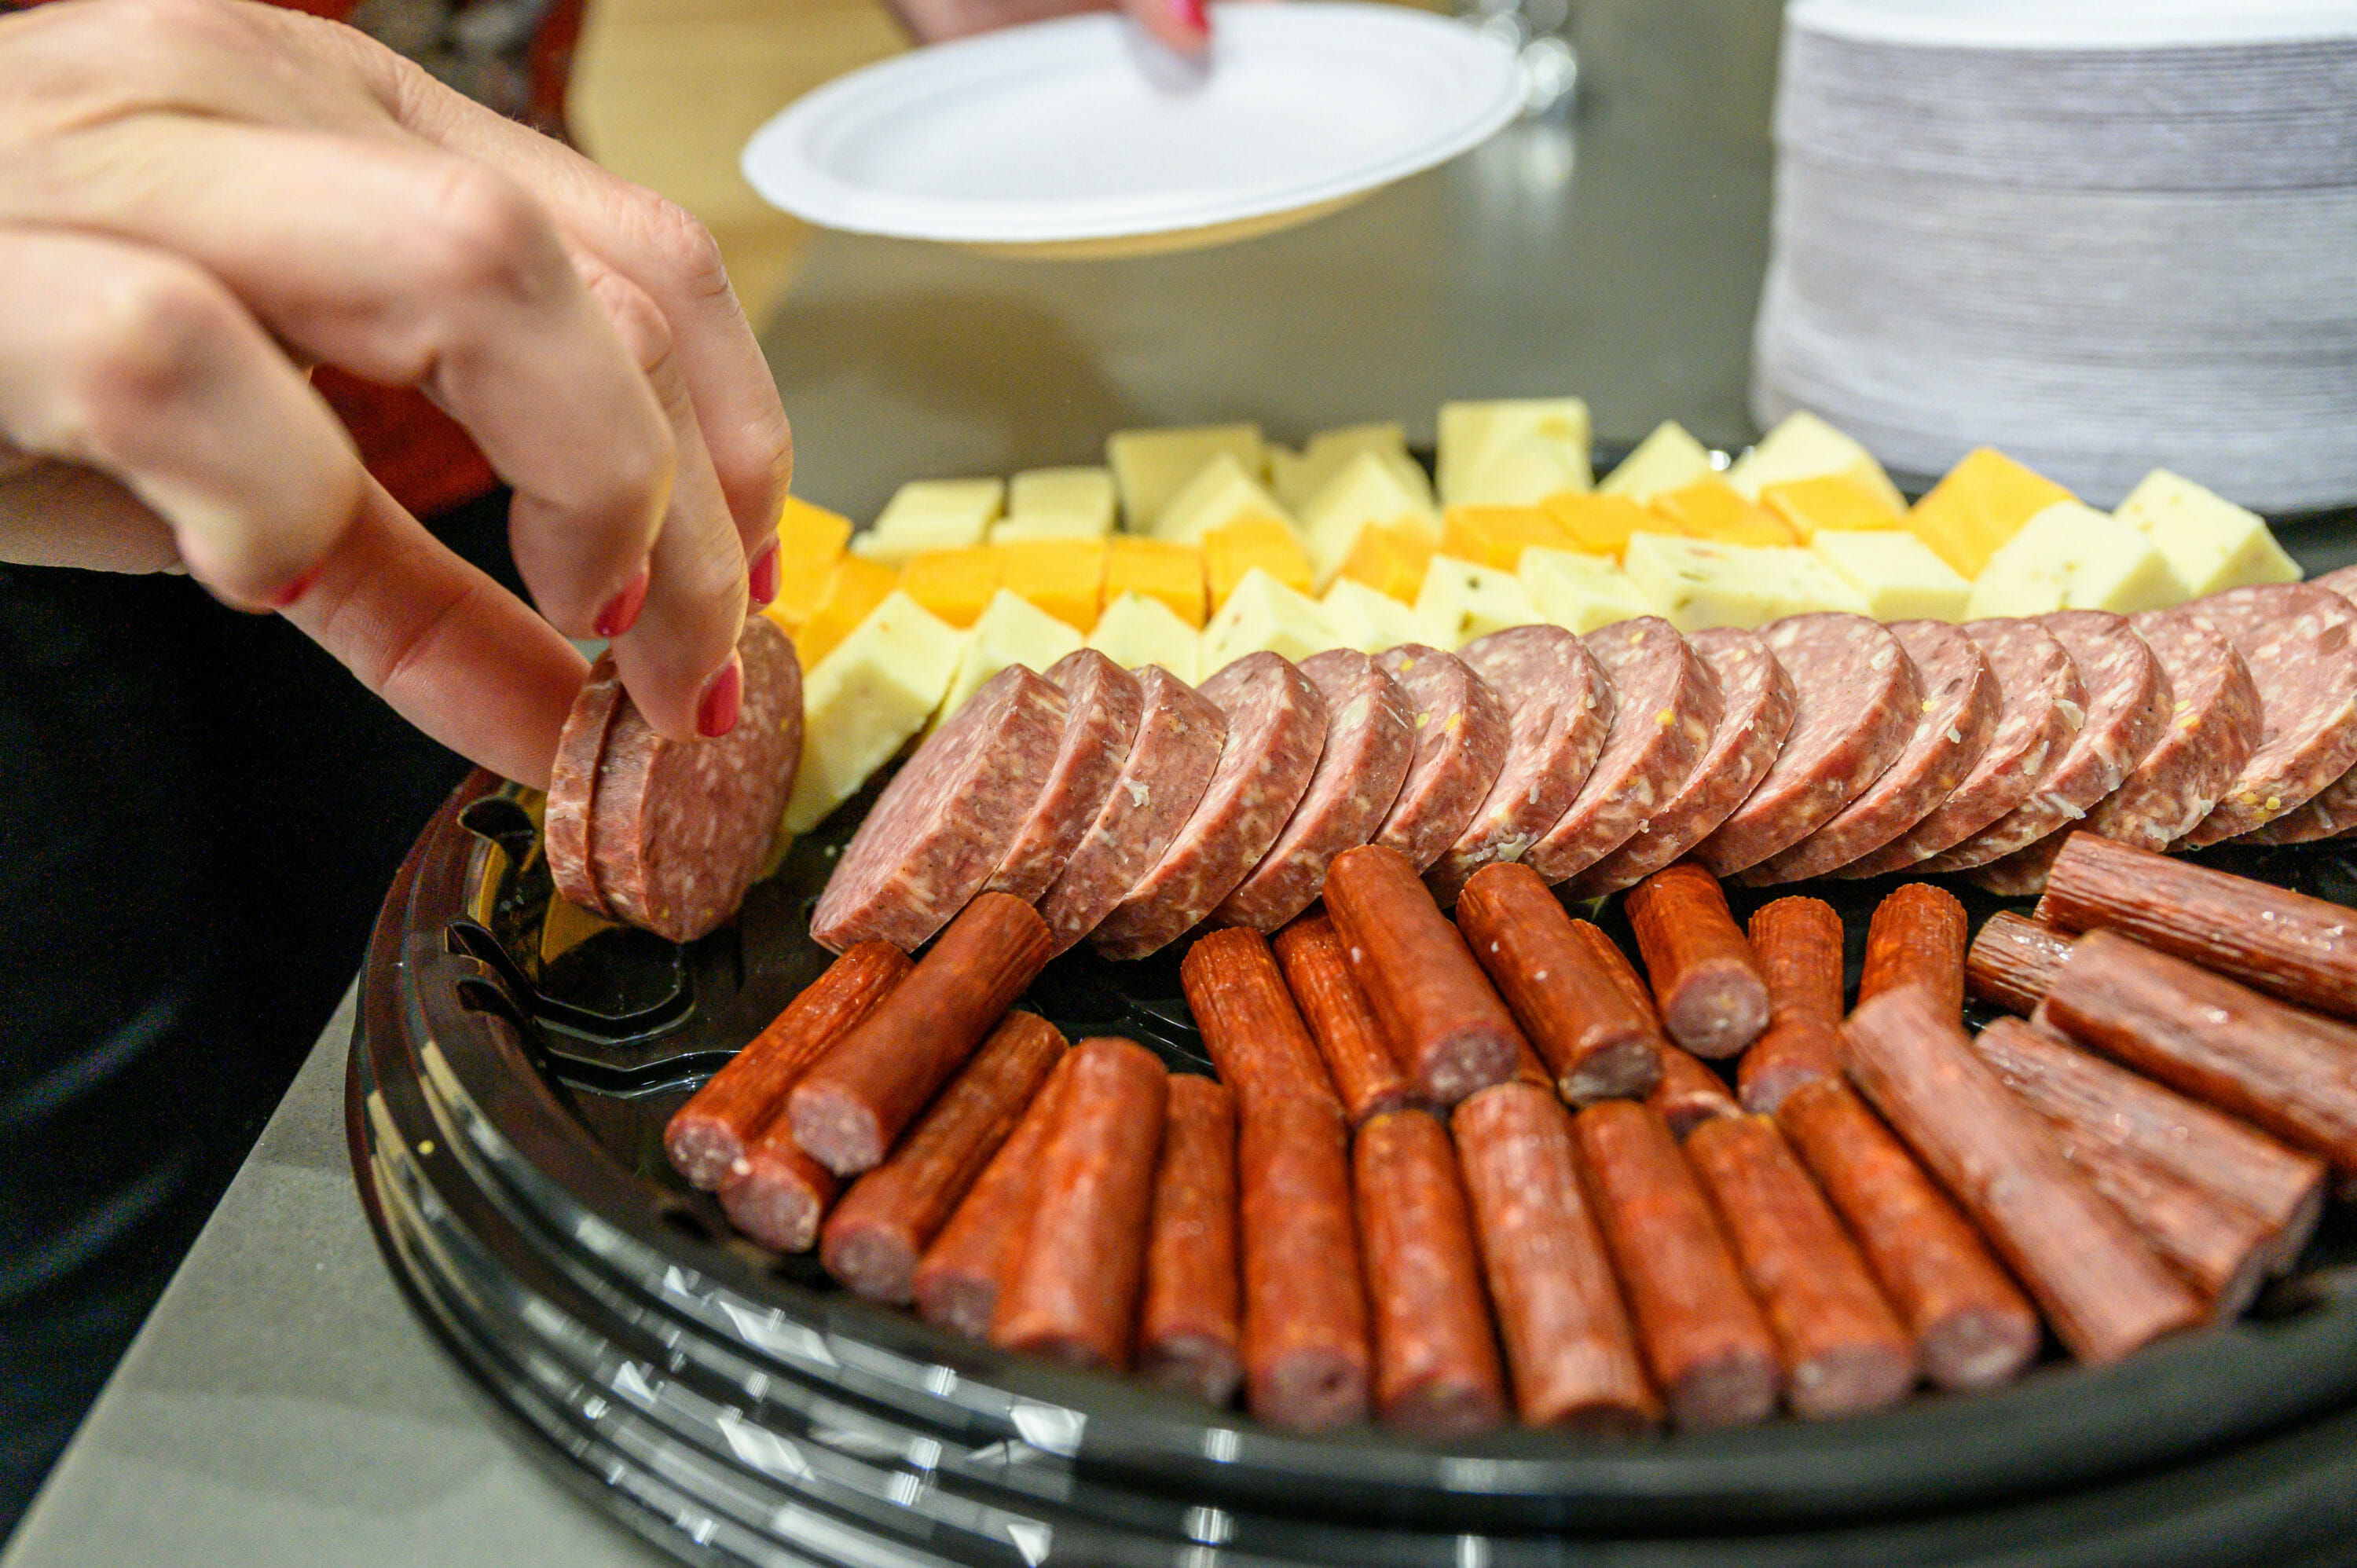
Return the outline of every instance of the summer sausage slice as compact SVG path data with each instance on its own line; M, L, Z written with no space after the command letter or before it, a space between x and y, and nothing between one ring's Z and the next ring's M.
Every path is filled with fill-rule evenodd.
M1041 790L1004 857L984 886L1036 903L1046 893L1101 811L1135 741L1145 699L1138 680L1094 650L1081 649L1050 666L1045 677L1063 693L1067 710L1060 746Z
M1879 875L1906 869L1965 841L2019 807L2067 748L2083 718L2084 692L2074 664L2060 641L2033 620L2006 618L1967 623L1963 628L1983 651L1996 680L2004 712L1976 766L1942 804L1900 838L1841 869L1844 877Z
M588 842L591 872L598 891L619 917L674 941L688 942L709 933L735 912L761 865L779 826L800 757L802 720L802 673L791 644L766 617L750 617L737 645L743 668L739 722L725 737L678 743L660 736L625 696L616 712L598 766ZM838 952L858 936L833 945Z
M1621 846L1569 881L1576 897L1595 898L1630 886L1678 859L1713 832L1758 785L1776 759L1793 721L1797 695L1791 677L1757 633L1736 628L1710 628L1693 634L1688 642L1718 680L1722 713L1708 746L1684 786L1669 802L1643 822Z
M1827 874L1886 845L1945 802L1983 756L2001 718L2002 703L1996 677L1977 646L1962 629L1945 623L1919 619L1889 628L1916 666L1922 684L1921 709L1902 752L1871 785L1807 838L1744 874L1742 880L1752 885L1789 882Z
M813 940L837 952L859 940L884 940L911 950L929 940L982 890L1032 813L1059 755L1068 704L1062 692L1045 678L1019 665L995 675L927 739L883 790L839 860L811 918Z
M2264 828L2301 807L2357 764L2357 606L2329 590L2307 584L2277 584L2230 589L2178 611L2219 632L2243 655L2260 693L2264 728L2259 742L2220 802L2185 841L2195 848Z
M1500 630L1468 644L1460 656L1501 698L1510 714L1510 742L1505 764L1466 829L1425 875L1441 907L1451 907L1469 875L1493 860L1519 860L1557 822L1580 791L1602 748L1616 709L1613 685L1582 639L1560 627L1534 625Z
M1396 682L1366 655L1355 650L1340 649L1316 654L1298 666L1323 698L1328 721L1323 748L1304 793L1268 853L1212 913L1218 922L1273 932L1317 899L1329 864L1338 853L1368 843L1395 800L1407 771L1415 742L1413 714Z
M1135 672L1141 694L1141 714L1133 742L1092 823L1086 830L1038 907L1051 933L1055 952L1061 953L1092 932L1130 890L1154 868L1199 804L1221 758L1227 733L1227 718L1210 700L1158 666L1147 665Z
M1453 654L1412 642L1385 651L1376 661L1396 681L1413 711L1414 751L1403 787L1372 842L1400 851L1422 874L1464 832L1503 768L1509 752L1511 720L1506 705L1490 684Z
M1627 842L1655 811L1667 806L1687 782L1712 739L1724 709L1717 677L1675 628L1659 618L1641 616L1592 631L1583 639L1612 682L1615 693L1614 717L1603 747L1579 792L1559 818L1521 858L1545 880L1554 884L1584 871Z
M617 918L593 876L590 842L594 788L608 736L623 696L623 687L610 652L597 660L567 714L552 767L544 816L544 841L547 864L558 893L576 906L609 918Z
M1162 948L1202 921L1244 878L1274 843L1308 785L1326 741L1327 717L1323 699L1309 678L1273 652L1256 651L1232 662L1204 682L1200 692L1227 717L1227 744L1198 805L1155 866L1122 898L1093 933L1092 942L1110 959L1138 959Z
M1807 836L1857 798L1899 757L1921 716L1921 680L1901 645L1887 628L1862 617L1829 611L1788 618L1766 628L1766 641L1794 681L1797 703L1792 725L1778 758L1750 795L1694 854L1716 875L1727 877L1767 860Z

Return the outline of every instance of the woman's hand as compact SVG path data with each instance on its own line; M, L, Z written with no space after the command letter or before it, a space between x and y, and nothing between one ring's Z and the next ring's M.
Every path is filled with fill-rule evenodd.
M543 785L583 663L559 634L611 635L626 684L658 729L678 738L734 722L734 646L747 605L749 557L770 542L779 499L791 472L791 435L774 386L708 234L683 211L564 147L464 100L356 30L240 0L79 0L0 19L0 560L135 571L185 568L229 602L278 608L398 710L445 744L516 779ZM518 566L545 621L442 546L369 478L305 368L327 361L375 382L419 387L471 434L514 493L510 531ZM753 560L753 586L774 594L775 560Z
M1208 45L1209 28L1204 0L887 0L913 35L925 43L935 43L1006 27L1084 12L1117 10L1125 12L1162 43L1187 53L1199 53Z

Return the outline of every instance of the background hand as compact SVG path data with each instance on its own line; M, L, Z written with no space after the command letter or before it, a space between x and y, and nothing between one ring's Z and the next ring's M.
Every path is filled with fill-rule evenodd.
M1173 48L1192 53L1202 50L1209 41L1209 23L1203 0L887 0L907 27L921 42L936 43L1015 25L1092 11L1120 10L1128 14L1156 38Z

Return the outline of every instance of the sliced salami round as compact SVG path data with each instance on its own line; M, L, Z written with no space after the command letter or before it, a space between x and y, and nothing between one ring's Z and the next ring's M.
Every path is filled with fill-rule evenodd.
M1531 624L1491 633L1467 645L1458 655L1501 698L1510 717L1507 757L1490 790L1459 836L1426 872L1426 883L1444 908L1451 907L1471 873L1496 860L1517 861L1552 827L1577 797L1601 751L1614 714L1615 696L1611 682L1580 639L1564 628Z
M1505 704L1490 684L1453 654L1413 642L1385 651L1377 661L1400 685L1414 711L1415 751L1398 797L1372 842L1397 850L1421 873L1431 865L1466 830L1504 766L1510 746L1511 718Z
M2219 632L2243 655L2260 694L2264 728L2258 744L2215 809L2184 841L2196 848L2253 832L2295 811L2357 765L2357 606L2325 586L2304 583L2257 585L2231 589L2183 607L2178 611Z
M800 666L791 644L775 625L759 615L748 619L737 646L743 671L739 720L726 736L677 743L657 734L626 696L619 704L597 770L588 841L591 873L597 890L619 917L674 941L688 942L709 933L736 911L775 837L800 758L803 713Z
M2324 574L2310 581L2312 585L2332 592L2357 603L2357 564Z
M1890 766L1905 747L1921 711L1921 678L1896 637L1876 621L1837 611L1789 617L1763 629L1768 647L1791 675L1796 691L1795 716L1779 757L1749 797L1695 851L1695 858L1722 878L1748 869L1799 842L1846 806Z
M1963 628L1982 650L1996 681L2003 709L1999 723L1974 768L1943 803L1899 839L1840 869L1845 878L1878 875L1905 870L1962 843L2019 807L2066 750L2083 719L2084 689L2071 657L2057 639L2031 619L2003 618L1967 622Z
M1717 676L1673 625L1658 617L1638 617L1600 628L1582 639L1613 684L1615 713L1603 746L1578 793L1556 822L1521 858L1546 881L1557 883L1586 870L1626 843L1652 814L1668 804L1690 779L1716 732L1724 707Z
M1110 959L1142 958L1178 939L1205 918L1267 853L1308 786L1325 743L1328 715L1318 688L1297 668L1274 653L1257 650L1230 663L1203 682L1200 692L1226 715L1228 741L1198 805L1159 859L1100 924L1091 940Z
M2357 766L2303 807L2251 835L2254 843L2286 843L2347 835L2357 829ZM2313 585L2357 604L2357 565L2330 572L2312 580Z
M1148 664L1134 672L1141 692L1141 712L1133 743L1093 822L1089 825L1056 879L1037 903L1059 954L1089 935L1157 864L1199 804L1220 760L1227 736L1227 720L1217 705L1161 667Z
M1916 722L1900 755L1869 787L1807 838L1741 875L1739 880L1754 886L1789 882L1830 873L1889 843L1936 810L1972 772L1999 725L2003 709L1996 679L1976 642L1961 628L1947 622L1918 620L1893 624L1889 628L1918 669L1922 693Z
M985 887L1035 903L1052 884L1083 834L1096 820L1135 740L1143 707L1143 693L1137 679L1096 650L1082 648L1050 666L1044 675L1065 694L1066 712L1060 745L1040 795L1000 864Z
M812 915L811 935L838 953L860 940L880 940L910 951L930 939L982 890L1032 814L1060 754L1068 705L1060 688L1019 664L993 676L925 740L884 789L845 849Z
M1408 699L1390 675L1364 653L1346 649L1324 651L1302 661L1298 668L1318 690L1326 704L1327 726L1323 749L1305 791L1269 852L1212 913L1216 922L1274 932L1318 898L1329 864L1337 854L1367 843L1399 795L1415 746L1414 721Z
M1723 710L1709 746L1680 792L1614 852L1569 882L1578 897L1598 897L1631 886L1678 859L1712 832L1754 789L1774 762L1792 722L1796 700L1792 680L1756 632L1736 628L1711 628L1695 633L1687 640L1717 678Z
M2114 793L2094 807L2081 826L2104 836L2159 853L2187 836L2209 815L2256 747L2264 726L2260 694L2245 661L2226 639L2180 611L2154 611L2132 616L2130 623L2155 654L2171 687L2170 713L2162 736Z
M565 720L552 768L544 814L544 849L556 891L574 905L608 918L618 918L596 885L592 868L591 832L594 792L598 767L613 721L623 697L623 686L610 652L596 660Z

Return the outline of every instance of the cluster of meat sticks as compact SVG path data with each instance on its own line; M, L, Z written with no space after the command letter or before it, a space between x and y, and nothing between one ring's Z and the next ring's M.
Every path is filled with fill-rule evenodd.
M1953 1391L2006 1383L2037 1355L2041 1313L2071 1352L2093 1363L2239 1310L2312 1234L2330 1173L2357 1182L2357 915L2327 903L2079 833L2059 859L2037 919L1996 916L1968 950L1963 908L1931 884L1902 886L1875 913L1857 1008L1845 1017L1841 921L1818 899L1780 898L1739 929L1709 874L1682 863L1633 888L1627 906L1651 985L1601 929L1572 917L1527 867L1501 862L1469 881L1452 923L1401 855L1369 845L1333 861L1323 903L1269 940L1238 928L1198 939L1181 964L1187 998L1222 1079L1178 1074L1127 1039L1066 1041L1044 1018L1008 1010L1049 958L1049 936L1030 904L986 893L959 915L919 963L880 941L852 948L674 1116L666 1141L674 1166L766 1247L807 1250L845 1287L999 1347L1139 1375L1222 1406L1242 1388L1254 1415L1288 1430L1322 1430L1364 1418L1443 1438L1521 1421L1609 1432L1740 1425L1784 1405L1804 1418L1862 1412L1901 1400L1920 1380ZM2020 1013L1971 1038L1960 1023L1968 973L1976 995ZM1735 1092L1700 1057L1737 1058Z

